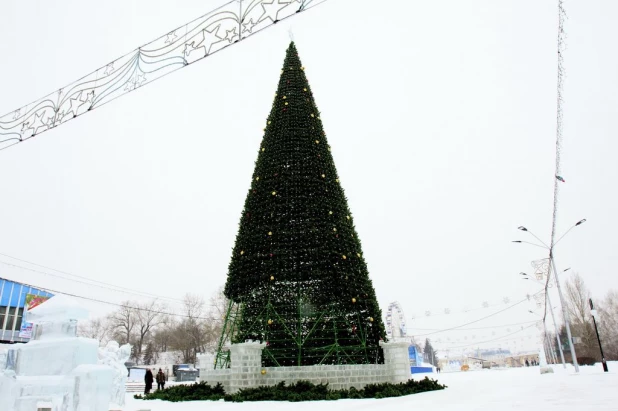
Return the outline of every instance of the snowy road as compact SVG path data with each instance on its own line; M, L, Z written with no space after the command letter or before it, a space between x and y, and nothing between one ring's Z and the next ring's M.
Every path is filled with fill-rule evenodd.
M579 376L573 373L572 367L565 371L561 367L555 367L555 374L540 375L538 367L498 370L490 370L439 374L436 379L448 386L447 390L418 394L405 397L377 400L345 400L319 403L320 411L341 410L347 411L372 410L385 407L429 411L484 411L511 410L544 411L554 410L567 411L598 410L618 410L618 362L609 362L610 373L603 373L600 363L593 367L582 367ZM170 403L158 401L138 401L127 395L126 411L146 410L157 411L239 410L265 410L272 411L293 409L296 411L315 410L316 402L301 403L275 402L241 403L207 402Z

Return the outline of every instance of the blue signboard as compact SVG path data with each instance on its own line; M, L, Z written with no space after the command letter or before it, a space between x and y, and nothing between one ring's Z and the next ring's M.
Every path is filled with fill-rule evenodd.
M410 364L411 368L413 366L422 366L423 361L423 357L422 353L418 350L417 350L416 346L411 345L408 349Z

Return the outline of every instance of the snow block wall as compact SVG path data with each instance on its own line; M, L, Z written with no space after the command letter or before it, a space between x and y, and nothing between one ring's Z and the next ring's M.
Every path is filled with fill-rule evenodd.
M407 342L400 342L380 343L384 353L385 364L335 365L325 365L286 367L261 367L262 351L266 345L256 342L230 345L231 366L227 369L212 369L212 362L210 357L200 357L200 380L214 385L220 382L228 393L234 393L243 388L252 388L262 386L272 386L284 381L288 384L303 380L318 384L328 383L330 389L348 389L352 387L360 389L368 384L389 382L394 383L406 382L410 377L410 371Z
M115 342L100 350L97 340L76 337L77 320L87 316L87 312L78 307L75 303L54 295L50 300L27 312L30 321L36 325L33 339L25 344L11 347L7 353L0 356L0 411L35 411L43 404L53 411L108 411L111 404L120 405L124 403L126 376L127 372L124 362L130 356L130 345L120 347Z
M75 337L69 337L50 340L33 341L15 348L17 355L16 374L22 376L38 376L67 375L79 365L84 364L97 364L98 340Z

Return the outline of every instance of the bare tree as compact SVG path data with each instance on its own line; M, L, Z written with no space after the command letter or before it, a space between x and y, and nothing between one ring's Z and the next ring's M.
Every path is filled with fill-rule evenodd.
M172 350L174 333L177 326L177 322L174 317L170 316L166 318L164 323L160 324L158 328L153 332L153 336L152 338L155 345L155 349L157 353L162 352L166 352L171 349Z
M599 331L602 342L605 355L607 360L618 360L618 292L615 290L610 290L600 304L596 304L599 314Z
M128 301L125 301L120 308L108 316L108 321L114 337L121 345L124 344L133 342L133 332L136 324L137 318L136 310L132 302Z
M210 307L209 314L214 321L223 321L227 312L228 307L229 303L229 299L225 296L223 291L225 287L221 286L211 297L210 300Z
M165 323L166 319L166 314L164 313L165 305L157 300L153 300L151 303L137 304L133 308L134 314L135 339L136 351L136 358L141 358L143 347L146 339L155 328L159 325Z
M172 338L172 347L182 353L182 361L186 363L194 363L196 358L197 353L203 352L206 339L205 303L202 297L190 294L186 294L183 300L183 307L181 313L182 317L176 324Z
M78 336L95 339L99 341L100 345L106 345L109 340L110 340L111 334L110 324L106 318L97 318L83 323L79 323L78 328Z
M566 283L566 304L570 317L573 336L581 338L581 343L576 347L580 353L579 355L600 359L596 335L592 323L589 304L590 294L582 278L579 274L575 273Z
M210 320L209 325L210 328L209 333L210 338L207 347L207 351L214 352L216 349L222 333L230 301L224 294L224 287L222 286L210 298L209 316Z
M172 348L181 352L182 356L182 361L186 363L195 363L197 354L201 353L214 351L221 335L221 330L223 322L227 309L227 300L224 295L221 287L210 299L210 303L208 306L202 297L195 295L187 294L183 300L182 318L176 323L172 337Z

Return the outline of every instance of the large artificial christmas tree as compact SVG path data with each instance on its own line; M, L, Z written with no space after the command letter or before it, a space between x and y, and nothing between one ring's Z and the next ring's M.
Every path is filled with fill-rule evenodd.
M259 340L267 344L262 357L265 366L379 363L383 361L379 341L386 338L379 308L350 211L335 166L315 102L293 41L288 48L271 112L266 123L251 184L244 206L224 292L230 303L215 366L225 366L223 344L227 338L234 343Z

